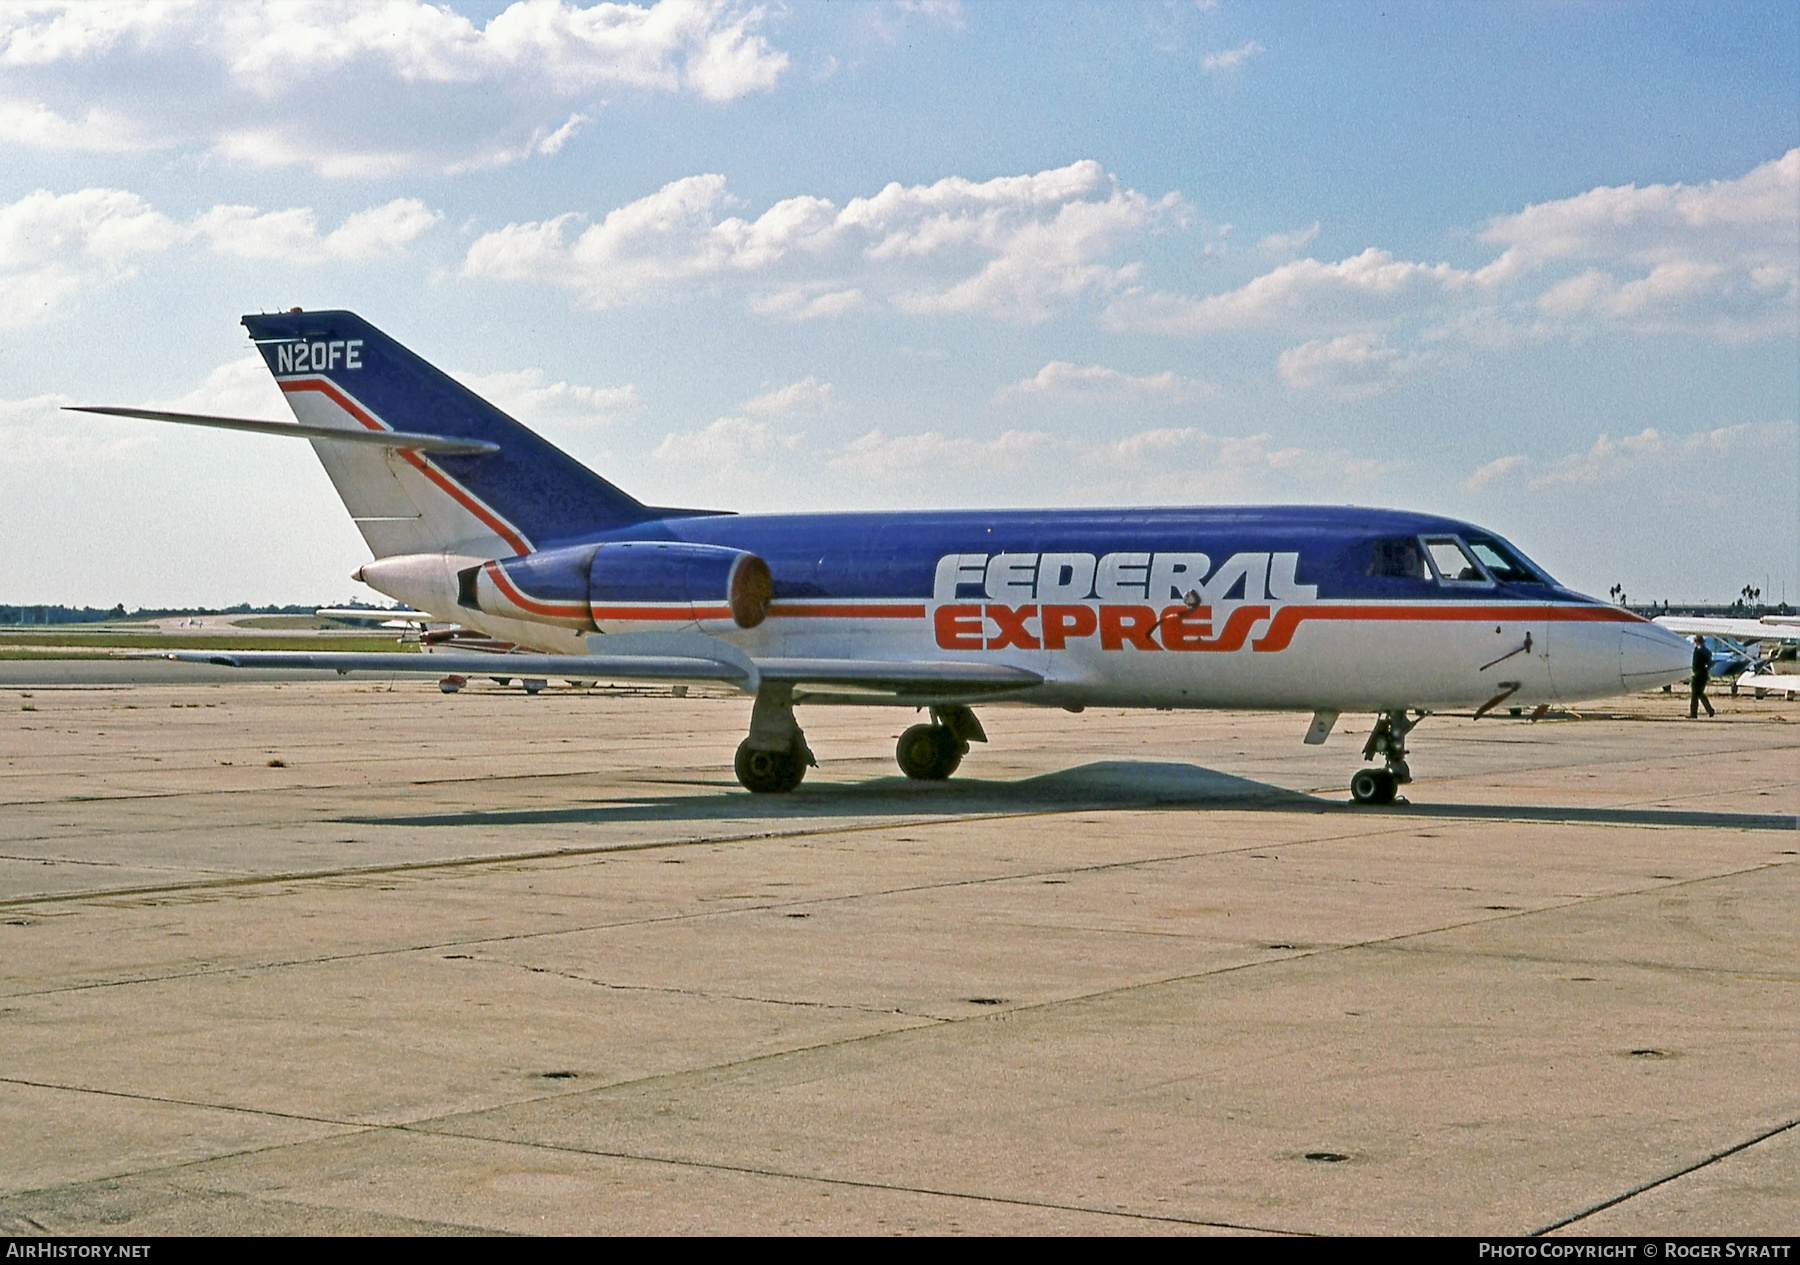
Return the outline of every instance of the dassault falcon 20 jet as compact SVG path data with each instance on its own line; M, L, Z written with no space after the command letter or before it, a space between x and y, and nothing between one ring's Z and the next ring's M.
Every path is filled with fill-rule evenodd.
M791 792L816 762L796 717L795 704L896 704L930 714L899 737L897 763L911 779L946 779L984 732L973 708L987 706L1285 709L1313 715L1303 741L1319 745L1346 710L1377 714L1350 792L1359 803L1388 803L1408 780L1407 733L1431 710L1546 706L1659 686L1688 675L1690 643L1626 610L1565 589L1499 535L1465 522L1395 510L1301 506L752 515L644 505L350 312L296 310L242 319L295 414L296 424L102 407L88 411L306 437L374 554L355 578L413 607L530 651L505 657L508 676L725 682L755 698L735 773L751 792ZM233 666L493 675L491 655L232 652L173 656Z

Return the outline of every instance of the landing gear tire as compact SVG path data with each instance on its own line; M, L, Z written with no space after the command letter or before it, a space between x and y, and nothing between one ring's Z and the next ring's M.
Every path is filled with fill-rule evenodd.
M735 771L740 783L754 794L778 794L792 792L802 783L808 762L803 751L792 748L786 751L751 748L747 739L736 751Z
M1366 768L1358 772L1351 780L1350 789L1353 798L1357 803L1375 805L1392 803L1397 795L1398 779L1393 773L1385 769Z
M902 772L910 779L931 781L947 779L955 772L969 745L946 726L923 724L909 727L897 742L896 758Z

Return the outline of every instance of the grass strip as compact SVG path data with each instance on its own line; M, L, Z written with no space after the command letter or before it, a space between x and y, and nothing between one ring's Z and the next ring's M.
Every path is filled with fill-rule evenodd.
M197 635L112 633L86 634L60 632L40 634L12 633L0 634L0 655L11 649L51 645L66 650L109 648L132 650L268 650L272 651L409 653L417 650L417 642L401 642L393 636L332 637L322 636ZM65 653L57 657L72 657Z

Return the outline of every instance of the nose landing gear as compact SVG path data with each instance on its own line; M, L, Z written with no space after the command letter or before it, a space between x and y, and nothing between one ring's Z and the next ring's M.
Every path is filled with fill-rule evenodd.
M1385 767L1361 769L1351 780L1350 789L1354 801L1360 804L1385 804L1394 802L1399 787L1412 781L1406 759L1405 737L1426 713L1422 712L1411 718L1404 709L1384 713L1377 719L1363 750L1364 759L1383 758Z

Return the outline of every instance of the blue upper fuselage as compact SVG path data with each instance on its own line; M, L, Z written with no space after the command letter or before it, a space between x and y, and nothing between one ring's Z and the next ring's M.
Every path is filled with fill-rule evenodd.
M938 559L950 554L1168 552L1204 552L1215 564L1244 552L1291 552L1298 555L1295 582L1317 586L1319 600L1442 598L1451 588L1431 578L1370 574L1370 555L1380 541L1451 536L1496 540L1523 560L1503 539L1472 524L1438 516L1374 508L1313 506L1229 506L1121 509L882 511L764 515L723 514L652 521L539 545L543 548L600 542L662 540L722 546L755 553L769 564L778 598L931 598ZM1536 577L1481 587L1485 597L1525 601L1593 601L1559 587L1533 563Z

